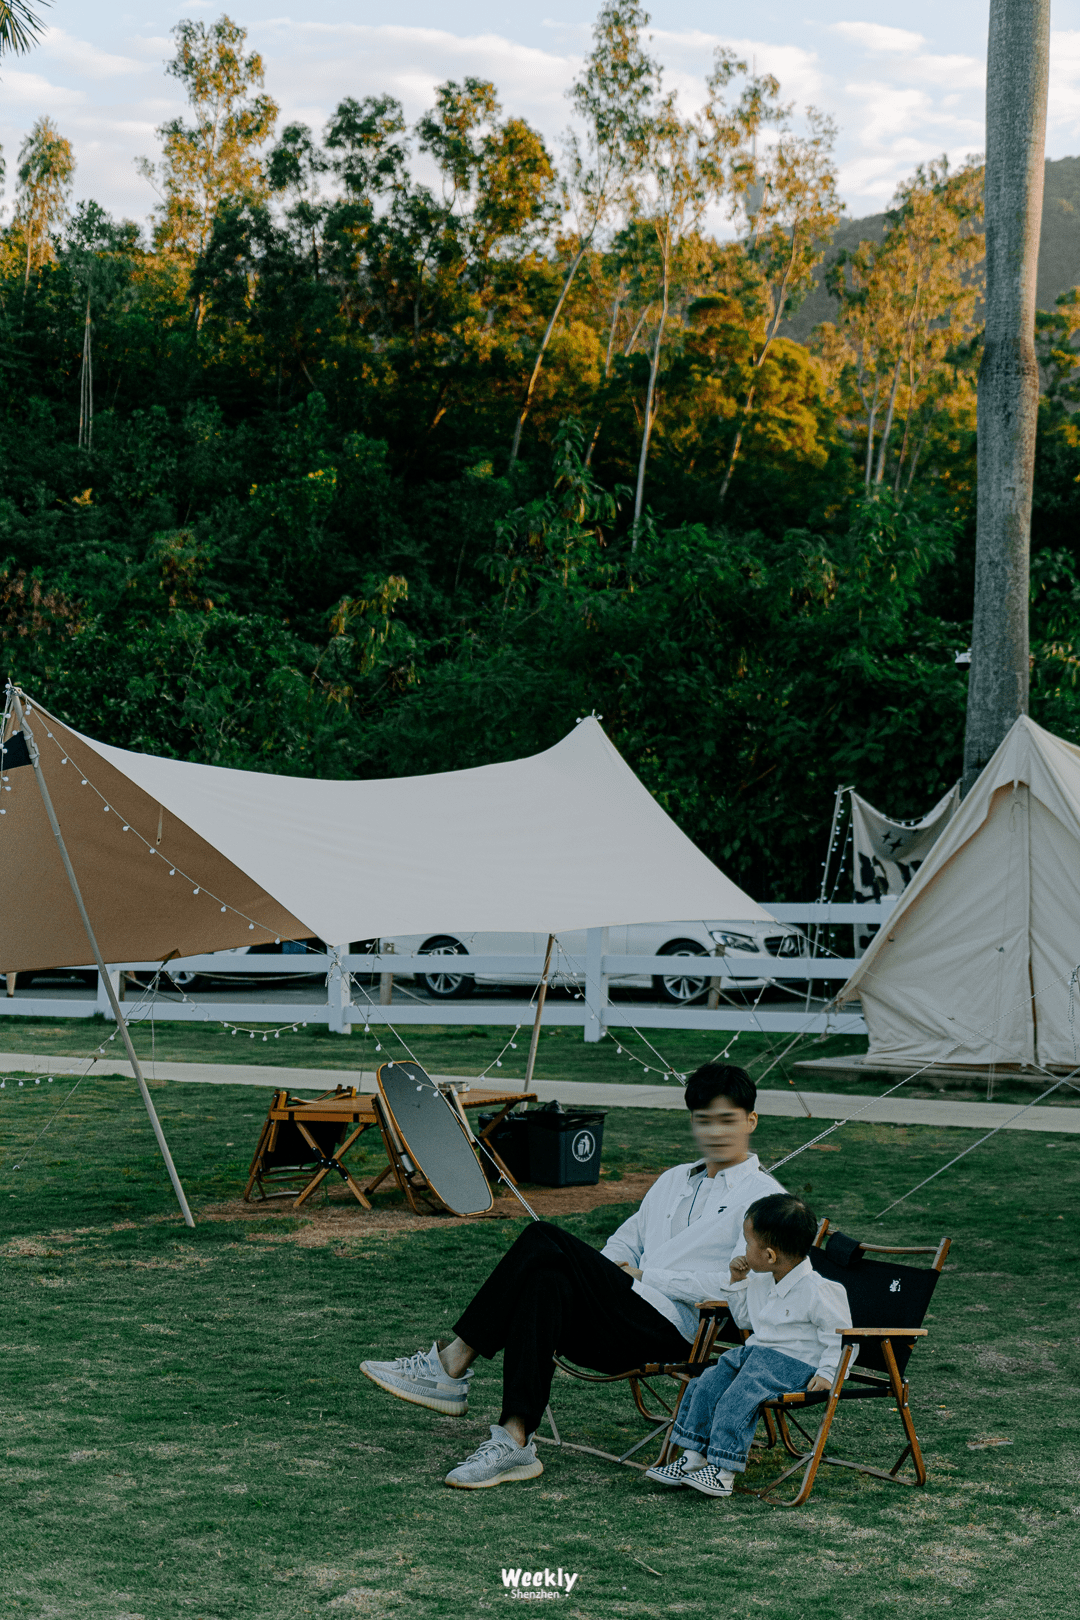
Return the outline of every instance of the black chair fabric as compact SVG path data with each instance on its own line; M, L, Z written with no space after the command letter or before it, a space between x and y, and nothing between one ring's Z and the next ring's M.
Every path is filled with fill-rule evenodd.
M289 1121L281 1121L278 1125L274 1148L263 1153L262 1173L292 1169L313 1169L318 1166L320 1159L332 1157L345 1134L346 1126L340 1123L304 1122L310 1134L318 1144L320 1152L316 1153L305 1139L296 1124Z
M841 1284L847 1292L853 1325L858 1328L879 1327L912 1328L921 1327L939 1276L938 1271L899 1263L887 1257L876 1259L864 1255L859 1264L838 1264L831 1254L831 1244L825 1249L812 1249L809 1256L814 1269L824 1276ZM871 1339L860 1343L857 1365L861 1370L886 1372L887 1368L880 1345ZM893 1349L899 1370L903 1375L912 1347L893 1340Z

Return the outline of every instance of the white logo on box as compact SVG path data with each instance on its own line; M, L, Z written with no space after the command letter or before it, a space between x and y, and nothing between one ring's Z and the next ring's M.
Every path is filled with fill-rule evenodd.
M576 1134L571 1145L571 1151L575 1159L580 1163L585 1163L594 1156L596 1149L596 1143L595 1138L591 1132L583 1129Z

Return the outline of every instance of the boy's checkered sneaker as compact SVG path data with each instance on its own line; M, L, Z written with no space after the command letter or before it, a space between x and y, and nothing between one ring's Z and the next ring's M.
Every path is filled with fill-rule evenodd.
M684 1483L694 1489L710 1497L728 1497L733 1493L734 1473L707 1463L704 1467L687 1472Z
M684 1486L687 1482L688 1467L685 1454L681 1454L675 1461L662 1466L654 1465L646 1471L645 1478L655 1483L665 1486Z
M467 1415L469 1382L473 1375L471 1368L459 1379L451 1379L440 1361L437 1340L429 1351L385 1362L366 1360L360 1364L363 1374L385 1391L405 1401L425 1407L445 1415L462 1416Z
M473 1454L449 1473L444 1482L449 1486L466 1489L486 1488L504 1483L531 1479L543 1474L543 1466L536 1454L535 1445L531 1436L524 1447L519 1447L506 1430L499 1425L491 1425L491 1438L481 1444Z

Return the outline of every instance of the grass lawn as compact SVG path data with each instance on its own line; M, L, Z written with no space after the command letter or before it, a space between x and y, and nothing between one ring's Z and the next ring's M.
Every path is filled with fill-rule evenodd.
M132 1034L140 1057L177 1061L371 1070L386 1058L404 1056L407 1049L432 1072L476 1075L488 1069L488 1084L505 1084L524 1077L530 1030L513 1035L513 1026L404 1026L400 1032L356 1029L348 1039L315 1025L262 1039L262 1034L233 1036L218 1024L163 1022L133 1026ZM656 1084L673 1071L687 1072L714 1057L731 1042L731 1035L690 1029L631 1032L586 1045L579 1029L551 1028L542 1032L535 1076L546 1081ZM867 1050L864 1036L794 1037L789 1034L744 1032L730 1047L730 1060L744 1065L765 1088L878 1094L891 1080L803 1073L793 1066L798 1059L847 1056ZM104 1047L109 1058L124 1056L114 1026L99 1017L91 1020L14 1018L0 1034L0 1049L49 1056L86 1056ZM909 1096L985 1099L985 1085L962 1079L932 1082L916 1078L904 1089ZM993 1101L1028 1103L1043 1088L1041 1083L995 1075ZM1065 1086L1046 1101L1051 1104L1080 1107L1080 1093Z
M757 1613L793 1620L931 1615L1038 1617L1066 1613L1075 1589L1080 1438L1075 1402L1080 1327L1076 1219L1080 1139L1021 1132L998 1136L876 1226L875 1212L973 1139L967 1131L856 1125L788 1167L786 1180L847 1231L916 1243L954 1236L953 1258L934 1299L931 1340L912 1359L913 1407L931 1471L925 1492L828 1470L806 1508L789 1514L740 1496L724 1503L653 1491L636 1473L546 1448L541 1479L476 1495L447 1491L439 1481L498 1417L499 1367L481 1364L471 1416L446 1420L390 1400L355 1372L361 1356L413 1350L443 1330L521 1225L509 1218L404 1232L366 1231L312 1243L313 1226L280 1210L183 1228L132 1083L100 1077L83 1082L64 1113L27 1152L59 1101L60 1081L0 1093L3 1429L0 1615L92 1620L287 1620L306 1615L465 1617L506 1604L500 1569L558 1567L580 1574L566 1614L585 1617ZM196 1213L240 1191L265 1099L258 1090L168 1085L154 1095ZM655 1169L688 1156L684 1115L627 1109L608 1115L606 1151L609 1170ZM636 1431L624 1397L557 1382L562 1426L610 1444ZM887 1412L882 1401L836 1430L852 1454L893 1459L900 1440L874 1448ZM757 1141L766 1163L812 1133L799 1120L765 1119ZM598 1245L629 1205L564 1219ZM993 1436L1013 1442L1002 1449L968 1449Z

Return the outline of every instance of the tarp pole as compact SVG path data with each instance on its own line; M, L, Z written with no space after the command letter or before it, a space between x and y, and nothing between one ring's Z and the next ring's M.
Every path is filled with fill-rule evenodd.
M543 971L538 991L537 1005L526 1070L525 1083L526 1090L531 1086L540 1032L543 1010L546 998L551 959L555 935L548 935Z
M72 892L86 932L100 976L100 983L104 986L161 1153L187 1226L193 1228L195 1224L159 1120L154 1107L117 997L105 963L102 957L60 828L40 763L39 749L26 720L18 692L13 692L13 704L17 725L23 734L44 805Z

